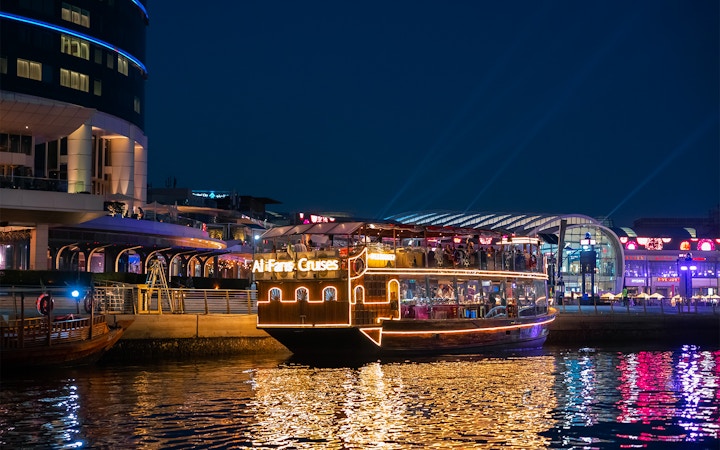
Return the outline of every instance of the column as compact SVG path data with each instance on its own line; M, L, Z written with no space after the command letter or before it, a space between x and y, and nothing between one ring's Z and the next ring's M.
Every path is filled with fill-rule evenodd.
M30 270L48 270L48 260L49 228L47 224L39 224L31 231L30 246Z
M135 194L134 189L134 142L125 137L110 140L112 168L112 178L111 193L123 195L134 198ZM133 205L129 203L130 211Z
M68 193L91 192L92 156L92 128L89 124L84 124L68 136Z

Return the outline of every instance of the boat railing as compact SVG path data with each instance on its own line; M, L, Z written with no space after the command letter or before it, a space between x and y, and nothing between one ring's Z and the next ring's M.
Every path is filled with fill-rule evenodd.
M496 306L491 309L486 313L485 318L494 318L507 317L507 310L506 306L502 305L498 306Z
M47 317L40 317L21 319L3 320L0 324L0 344L2 349L20 348L49 345L88 339L91 335L90 330L92 323L93 334L100 333L106 331L107 325L104 316L99 316L92 318L92 322L90 317L78 318L72 317L50 322Z

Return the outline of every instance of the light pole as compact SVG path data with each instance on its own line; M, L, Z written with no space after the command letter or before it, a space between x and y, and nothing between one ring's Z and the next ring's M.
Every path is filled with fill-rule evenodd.
M678 265L678 274L680 278L679 289L679 293L682 298L687 304L689 309L690 300L692 296L692 272L698 269L697 267L693 262L692 254L689 252L683 255L681 254L677 261Z
M592 295L594 304L596 256L597 257L594 247L597 241L591 236L591 233L587 232L584 239L581 239L580 243L582 247L581 255L580 256L582 280L582 298L584 298L586 294L586 280L585 278L586 274L590 274L591 285L590 290L590 295Z

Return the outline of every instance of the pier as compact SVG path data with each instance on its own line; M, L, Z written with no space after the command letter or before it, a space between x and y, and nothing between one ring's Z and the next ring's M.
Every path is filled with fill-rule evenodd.
M257 329L257 303L253 290L238 290L169 288L152 291L141 285L118 285L94 288L95 312L105 314L110 326L130 323L121 339L106 357L113 359L128 360L239 354L252 354L288 352L288 350L262 330ZM597 346L651 344L673 345L692 344L720 345L720 308L714 303L694 303L682 305L662 304L625 306L616 303L608 305L559 305L557 318L551 325L549 338L545 344L556 346ZM83 306L79 300L56 293L54 314L84 314ZM0 307L6 320L19 315L19 297L5 292L0 298ZM37 316L34 297L28 294L25 300L25 317Z

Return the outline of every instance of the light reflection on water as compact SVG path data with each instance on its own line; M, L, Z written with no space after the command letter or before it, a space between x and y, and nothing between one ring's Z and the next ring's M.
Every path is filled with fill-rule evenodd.
M8 377L3 375L0 385L0 448L57 448L405 448L433 446L441 448L562 448L633 447L699 444L701 448L716 448L720 431L720 352L687 346L680 349L655 351L545 350L541 354L498 357L452 357L405 361L387 361L352 364L321 364L271 358L239 358L123 366L114 365Z

